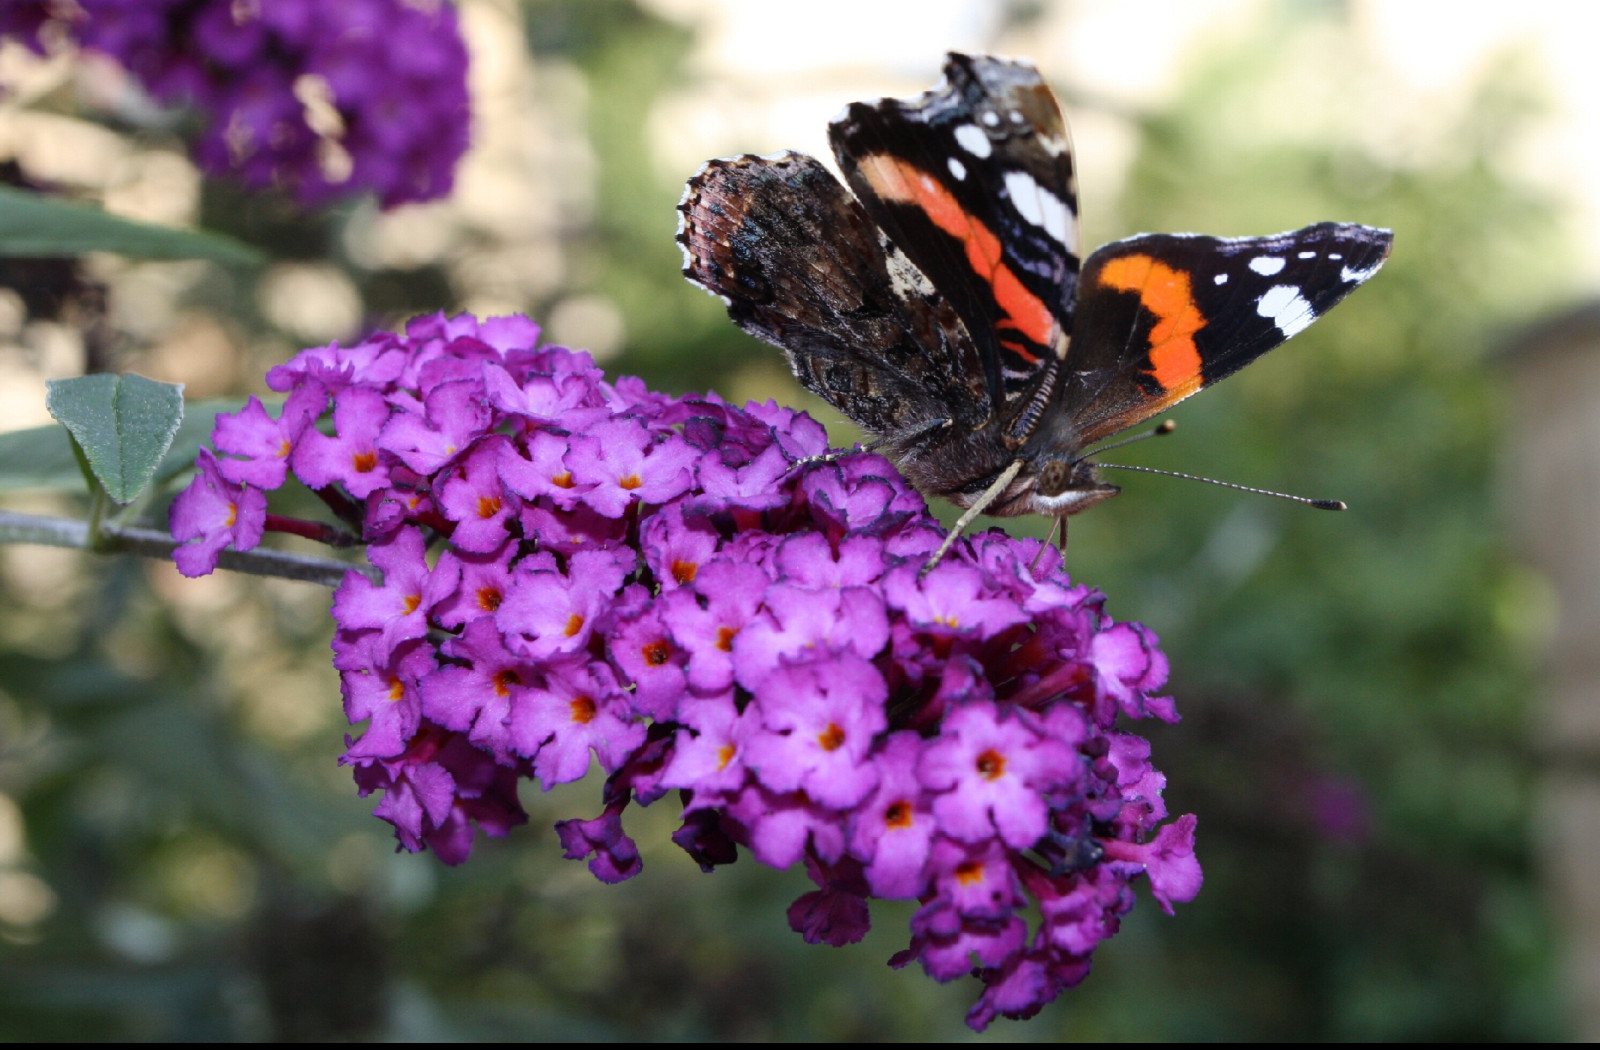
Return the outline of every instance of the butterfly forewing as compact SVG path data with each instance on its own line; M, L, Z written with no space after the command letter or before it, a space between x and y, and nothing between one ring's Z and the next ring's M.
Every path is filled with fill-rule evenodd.
M1034 67L1028 63L951 54L941 86L914 99L854 103L829 127L835 153L850 185L870 215L952 304L981 350L997 408L1026 391L1064 347L1071 328L1079 261L1077 203L1070 142L1058 103Z
M1142 235L1106 245L1092 253L1083 270L1077 321L1058 404L1061 416L1072 420L1079 444L1090 444L1160 412L1201 389L1224 378L1304 329L1376 272L1388 253L1393 236L1387 231L1359 225L1324 223L1268 237L1228 239L1194 235Z

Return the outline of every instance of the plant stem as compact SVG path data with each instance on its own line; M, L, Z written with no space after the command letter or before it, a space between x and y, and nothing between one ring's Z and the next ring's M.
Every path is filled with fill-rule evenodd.
M352 564L286 552L259 549L246 552L227 550L221 551L218 567L256 575L271 576L336 587L351 568L370 575L376 572L369 566ZM90 524L79 520L22 514L0 510L0 543L27 543L91 550ZM168 533L155 529L102 524L100 531L106 552L135 554L152 558L169 559L178 544Z

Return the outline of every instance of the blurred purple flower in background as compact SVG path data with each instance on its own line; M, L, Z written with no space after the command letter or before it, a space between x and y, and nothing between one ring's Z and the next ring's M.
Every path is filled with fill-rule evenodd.
M817 887L790 908L790 925L810 942L849 944L866 933L869 897L919 899L910 946L893 964L917 961L938 981L974 972L987 986L967 1020L980 1029L997 1015L1028 1016L1087 974L1090 954L1133 904L1130 881L1144 872L1163 907L1193 898L1200 885L1192 816L1169 822L1147 742L1115 728L1119 717L1177 719L1171 700L1152 696L1168 672L1153 635L1139 625L1112 623L1096 590L1072 586L1052 551L993 532L961 541L926 577L920 573L943 531L886 459L863 453L821 462L827 436L813 419L769 403L738 409L713 396L668 398L627 379L608 384L588 356L539 344L530 320L432 316L349 348L311 348L267 376L290 399L278 420L255 404L218 422L219 459L207 462L171 517L185 573L208 571L222 543L253 544L214 504L261 496L252 479L281 479L283 462L364 539L383 584L352 571L334 597L335 657L351 722L368 724L343 757L407 850L430 848L452 865L466 859L476 830L498 837L526 819L515 792L521 776L548 787L581 778L595 761L608 774L600 817L559 823L562 846L607 883L637 874L641 856L621 824L624 809L679 791L685 822L674 838L706 871L736 859L740 846L776 868L803 862ZM1040 924L1031 935L1023 913L1037 903ZM332 407L332 436L311 424Z
M235 176L253 190L276 186L310 207L337 197L370 189L385 208L447 195L469 139L470 109L466 80L468 59L453 6L441 0L340 0L334 4L304 0L8 0L0 6L0 35L16 37L41 54L70 42L118 62L160 103L191 105L203 118L203 129L192 147L196 160L210 173Z

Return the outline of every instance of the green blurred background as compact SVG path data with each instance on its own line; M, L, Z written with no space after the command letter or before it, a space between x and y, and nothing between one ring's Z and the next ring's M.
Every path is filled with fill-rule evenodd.
M0 50L0 161L126 215L222 230L264 248L275 262L252 276L205 265L92 258L45 302L0 287L0 426L42 423L43 379L106 366L186 383L195 398L264 391L260 374L296 350L433 310L531 313L557 339L662 388L803 403L834 427L838 415L794 387L777 352L739 334L713 299L682 282L673 232L681 184L707 156L793 147L825 153L825 123L848 100L927 89L948 47L1031 56L1061 93L1076 135L1089 244L1148 230L1255 235L1332 219L1393 227L1396 250L1381 274L1328 318L1230 383L1179 408L1176 436L1127 451L1124 460L1350 502L1341 516L1164 479L1123 476L1125 495L1073 523L1070 570L1162 637L1183 722L1152 733L1173 811L1198 813L1204 892L1170 919L1144 897L1085 982L1028 1023L996 1022L989 1039L1559 1039L1575 1033L1560 935L1568 925L1542 874L1536 800L1547 761L1532 743L1540 655L1556 619L1552 586L1518 562L1500 506L1509 383L1490 357L1517 326L1594 294L1583 188L1560 145L1586 100L1548 52L1583 5L1524 5L1544 17L1491 23L1454 4L977 2L776 5L688 0L462 0L473 71L475 141L451 200L384 214L361 202L315 214L199 176L170 121L117 104L103 68ZM745 861L706 877L670 843L670 804L631 814L646 871L614 888L560 857L551 822L599 812L597 779L544 795L525 784L532 824L449 870L428 855L403 855L335 762L344 740L323 589L225 574L184 582L167 566L14 546L0 556L0 1039L452 1038L957 1039L975 989L883 965L904 942L910 905L878 906L868 940L845 950L806 946L786 927L784 907L810 883ZM8 493L11 509L82 514L69 499ZM1009 531L1042 534L1044 521L1010 521Z

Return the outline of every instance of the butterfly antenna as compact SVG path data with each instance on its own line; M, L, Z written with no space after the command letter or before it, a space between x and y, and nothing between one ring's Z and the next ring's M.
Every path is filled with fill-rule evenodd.
M1326 510L1347 510L1347 504L1340 500L1320 500L1203 477L1177 472L1141 466L1114 464L1096 464L1097 468L1126 470L1161 475L1206 483L1235 490L1288 500Z
M1170 434L1176 429L1176 422L1172 420L1165 420L1152 429L1105 446L1082 453L1078 458L1080 460L1093 458L1105 452L1155 437Z

